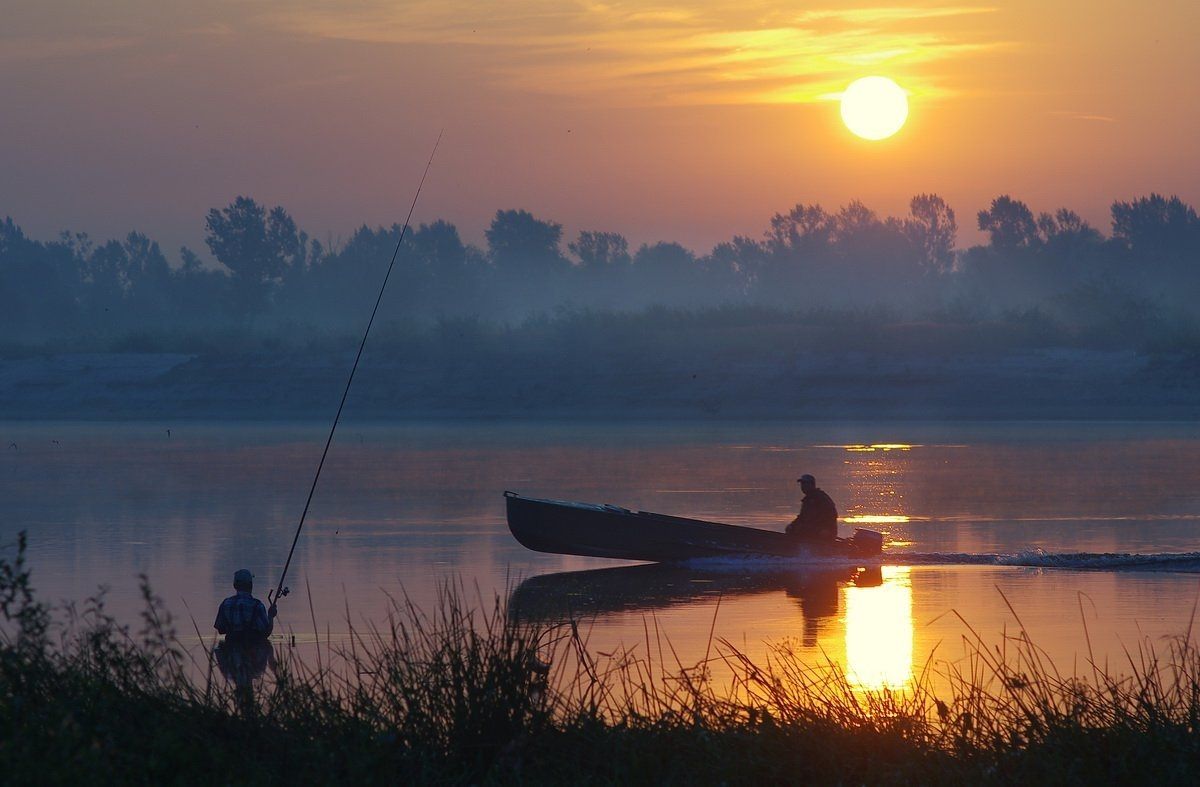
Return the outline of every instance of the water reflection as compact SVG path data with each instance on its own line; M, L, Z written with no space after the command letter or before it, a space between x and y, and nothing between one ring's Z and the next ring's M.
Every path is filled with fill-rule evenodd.
M869 690L905 688L912 680L913 648L912 586L909 567L888 566L881 568L882 580L880 586L867 589L850 585L844 589L846 613L845 622L845 660L847 677L852 685Z
M445 580L478 586L484 599L509 591L509 577L603 566L600 560L534 553L518 545L507 529L500 490L511 487L540 496L615 502L634 508L778 529L796 513L795 476L801 468L814 473L845 515L909 518L862 525L886 533L888 546L926 554L1051 552L1130 553L1194 552L1200 515L1200 424L811 424L482 424L354 424L365 439L336 440L294 566L293 596L280 617L285 631L312 638L314 628L347 638L347 606L356 620L385 621L390 602L380 587L432 610ZM270 582L282 565L328 424L176 424L170 441L156 424L0 423L21 451L0 452L0 546L28 529L35 586L45 599L85 599L105 584L112 613L135 625L143 603L136 578L145 572L175 612L205 607L227 595L229 563L250 564ZM1000 633L1010 614L995 588L999 584L1043 644L1069 665L1084 637L1081 627L1064 625L1062 609L1076 609L1082 591L1103 611L1090 628L1095 653L1122 659L1125 646L1146 631L1169 636L1187 630L1196 575L1034 572L1006 567L938 566L911 569L915 662L923 664L936 641L958 641L958 620L941 616L953 607L984 633ZM728 592L717 616L716 636L740 643L804 638L819 643L805 657L843 661L845 628L856 626L858 602L890 587L863 590L847 612L857 588L836 587L838 611L829 615L828 585L804 588L790 598L781 580L773 590ZM699 579L660 620L676 646L704 656L721 582ZM594 640L635 640L643 636L642 614L612 615L594 630ZM846 451L847 445L877 446L874 452ZM905 443L911 450L878 450Z
M914 518L907 515L899 514L894 515L853 515L844 517L842 521L847 524L884 524L907 523L913 521Z
M909 566L859 567L813 570L699 570L683 567L654 564L540 575L524 580L509 596L509 614L517 621L544 623L645 612L700 605L721 598L724 603L738 601L743 610L750 597L781 593L799 608L801 628L798 636L804 648L830 655L840 651L835 640L843 638L845 672L852 686L864 689L902 689L910 684L913 676L913 593ZM796 635L796 629L785 625L771 632L776 635ZM844 621L844 638L837 628Z
M885 585L880 567L848 567L794 570L702 570L659 564L547 574L525 579L509 596L509 615L521 622L552 622L691 606L720 598L724 601L780 593L795 603L800 613L800 640L805 648L814 649L836 635L834 631L840 610L842 594L855 590L856 620L867 622L862 599ZM778 634L796 635L795 628L786 626ZM911 622L906 649L911 661ZM882 570L895 574L891 566Z
M269 667L274 672L276 664L274 648L268 639L253 639L246 641L232 640L226 637L214 649L213 655L221 675L234 687L234 695L240 711L244 714L252 715L255 709L254 694L256 681L264 676Z

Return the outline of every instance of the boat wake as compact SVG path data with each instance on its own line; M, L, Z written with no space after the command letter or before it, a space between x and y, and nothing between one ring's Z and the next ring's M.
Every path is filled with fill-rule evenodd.
M1117 553L1049 552L1039 548L1011 554L995 553L928 553L888 552L883 555L881 563L892 565L976 565L1118 571L1122 570L1143 571L1164 571L1190 573L1200 573L1200 552L1182 553Z
M1015 553L924 553L886 550L880 557L867 561L873 564L903 566L998 566L1098 571L1130 571L1200 573L1200 552L1180 553L1117 553L1049 552L1039 548ZM723 557L694 559L685 563L688 567L718 570L775 570L787 566L838 567L862 561L851 558L834 557L820 558L803 556L792 558L764 556Z

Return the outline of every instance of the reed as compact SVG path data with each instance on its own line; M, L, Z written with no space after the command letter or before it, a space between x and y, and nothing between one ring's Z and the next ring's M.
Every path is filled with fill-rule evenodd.
M119 624L104 608L102 595L54 614L33 592L21 535L13 560L0 559L0 765L6 782L405 783L963 783L1159 781L1191 784L1200 770L1200 652L1187 631L1160 652L1145 644L1130 654L1122 672L1109 672L1090 658L1082 674L1062 674L1021 627L992 644L962 621L970 657L953 665L928 665L913 686L903 691L856 690L834 664L807 664L782 645L757 663L731 643L711 636L708 655L697 664L683 664L650 617L641 641L620 652L597 654L579 621L533 626L513 622L501 602L468 604L462 587L446 586L432 611L397 598L386 621L353 631L344 643L318 642L313 664L282 650L273 670L249 691L225 683L207 651L196 657L180 645L172 621L143 578L145 613L137 630Z

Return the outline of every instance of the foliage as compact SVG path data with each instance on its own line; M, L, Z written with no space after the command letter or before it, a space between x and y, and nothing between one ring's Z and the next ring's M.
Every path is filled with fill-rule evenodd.
M929 320L965 305L982 319L1036 310L1065 325L1070 333L1099 336L1090 326L1111 320L1108 314L1080 311L1086 301L1103 310L1111 302L1090 293L1121 289L1123 304L1142 303L1165 316L1155 324L1178 336L1196 317L1190 294L1200 283L1200 220L1192 207L1176 197L1155 194L1112 204L1112 237L1107 239L1068 207L1039 213L1009 195L998 196L976 219L989 242L958 252L956 212L935 193L913 196L906 216L882 217L857 200L833 210L802 203L771 217L761 237L738 236L701 254L668 240L633 247L621 233L583 229L564 246L563 226L523 210L498 210L486 232L486 249L465 243L454 224L441 220L411 228L396 260L385 312L418 324L467 317L510 323L561 308L627 312L660 306L679 310L742 306L795 310L868 310L881 305L907 320ZM296 326L342 334L356 334L401 236L402 226L361 227L344 241L316 242L285 211L242 196L206 215L206 245L220 266L208 265L186 247L173 265L154 241L139 232L101 243L70 232L48 243L28 238L10 217L0 222L0 325L7 344L25 348L41 341L82 348L113 343L128 335L150 337L182 332L259 329L278 333Z

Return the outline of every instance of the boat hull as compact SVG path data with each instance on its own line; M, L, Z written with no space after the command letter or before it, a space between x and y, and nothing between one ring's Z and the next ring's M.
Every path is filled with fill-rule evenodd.
M524 546L540 552L656 562L678 562L701 558L749 555L784 557L877 557L881 550L881 538L870 531L861 531L853 538L820 545L801 542L781 532L630 510L615 506L537 499L506 492L507 521L512 534Z

